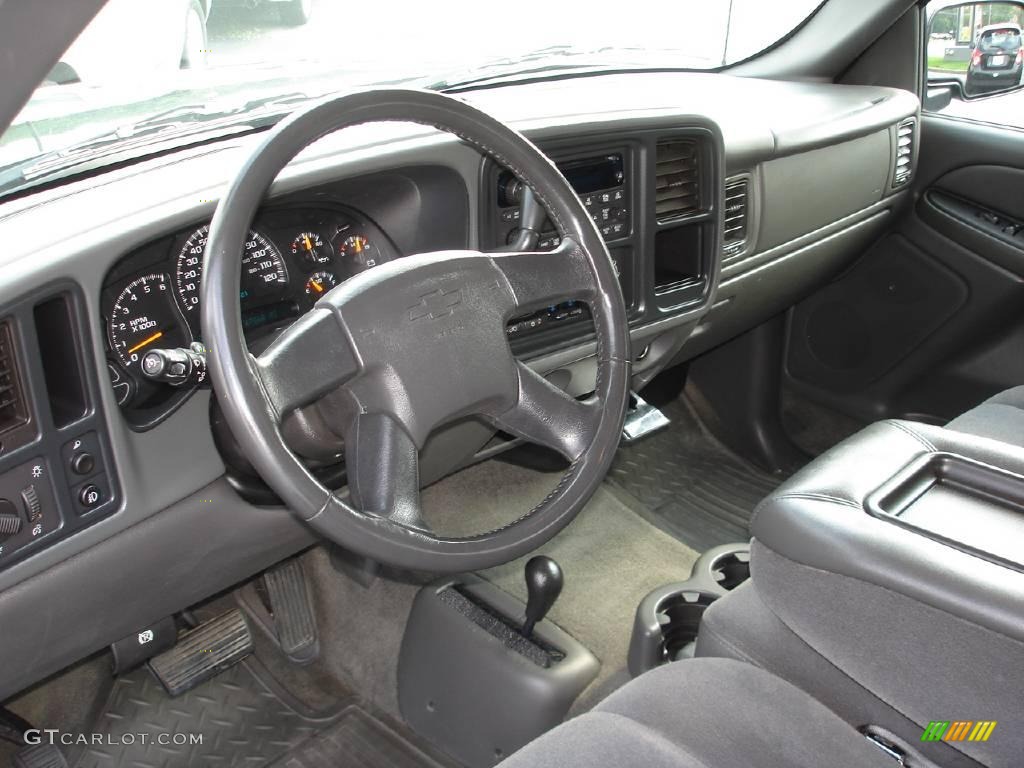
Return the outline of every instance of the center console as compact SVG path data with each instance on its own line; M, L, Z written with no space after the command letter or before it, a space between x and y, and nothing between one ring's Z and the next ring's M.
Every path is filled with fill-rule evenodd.
M1021 705L1019 669L1024 662L1024 450L1014 445L914 422L886 421L871 425L805 467L761 504L752 523L752 581L709 607L703 617L696 653L750 658L815 695L876 741L882 740L912 763L915 750L941 765L1010 765L1024 752L1024 709ZM929 742L921 733L930 721L999 722L992 739Z

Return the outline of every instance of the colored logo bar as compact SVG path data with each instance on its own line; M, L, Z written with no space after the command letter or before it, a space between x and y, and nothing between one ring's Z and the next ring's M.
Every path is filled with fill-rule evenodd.
M944 741L948 742L959 741L967 741L984 742L988 740L997 725L997 721L931 721L922 733L921 740L927 742Z

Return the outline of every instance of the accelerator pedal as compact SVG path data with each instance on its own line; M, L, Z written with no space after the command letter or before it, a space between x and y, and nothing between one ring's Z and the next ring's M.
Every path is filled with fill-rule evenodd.
M25 747L17 752L12 759L12 768L68 768L68 764L60 750L53 744L39 744Z
M668 417L657 407L648 403L635 392L631 392L629 403L623 427L621 442L627 444L634 442L666 427L671 423Z
M210 679L248 656L253 651L253 640L243 614L237 609L233 609L183 634L173 648L151 659L147 664L170 696L175 697Z
M263 573L263 580L273 617L277 639L283 653L295 664L309 664L319 656L318 630L310 591L302 564L298 559L292 558Z

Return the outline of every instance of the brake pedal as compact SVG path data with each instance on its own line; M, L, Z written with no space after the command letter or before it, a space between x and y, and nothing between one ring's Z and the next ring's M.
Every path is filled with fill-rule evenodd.
M669 418L658 408L648 403L635 393L630 393L630 401L622 431L622 442L628 444L668 426L670 422Z
M263 580L273 617L277 639L284 654L292 661L299 664L308 664L319 656L318 633L312 598L301 562L297 559L291 559L263 573Z
M182 635L174 647L150 660L147 665L171 697L175 697L195 687L242 660L253 651L253 640L243 614L237 609L233 609Z

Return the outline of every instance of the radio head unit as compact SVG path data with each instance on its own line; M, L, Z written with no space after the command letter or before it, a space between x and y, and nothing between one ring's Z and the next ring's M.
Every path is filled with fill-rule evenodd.
M629 237L631 229L626 163L623 152L612 152L604 155L574 159L556 163L589 212L605 240L609 242ZM507 244L513 241L517 234L520 204L522 197L522 183L509 171L499 173L497 201L501 226ZM558 243L558 236L549 220L545 221L539 244L540 249L554 248Z

